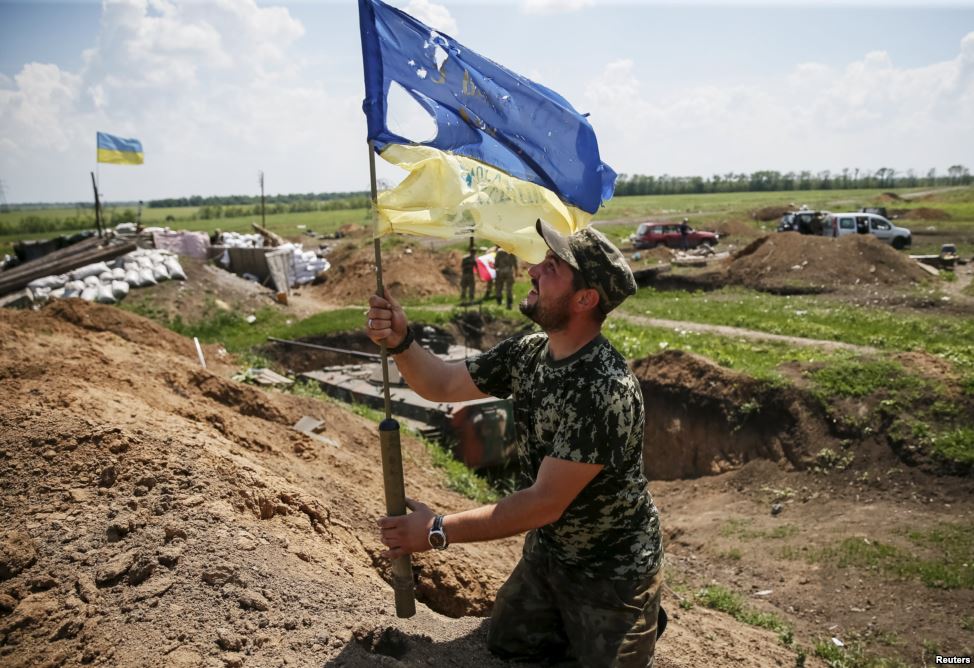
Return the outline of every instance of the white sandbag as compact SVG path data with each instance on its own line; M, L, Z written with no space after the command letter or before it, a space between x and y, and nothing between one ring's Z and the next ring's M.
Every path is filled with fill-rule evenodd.
M111 283L112 293L117 300L121 300L126 297L129 291L129 284L124 281L116 280Z
M139 274L141 278L141 284L143 287L158 284L154 276L151 268L144 268L140 270Z
M36 288L44 288L53 289L63 287L70 278L65 274L57 275L48 276L33 280L26 286L32 289Z
M132 287L142 287L142 280L139 270L127 270L124 275L124 281Z
M80 295L81 299L90 302L94 301L98 294L100 283L98 287L90 286L86 286Z
M163 263L169 273L171 278L177 280L187 280L187 277L179 262L174 258L166 258Z
M81 280L93 275L96 277L103 272L108 271L109 268L105 262L98 262L73 270L70 274L71 279L76 280Z
M164 264L160 262L160 263L153 265L153 275L157 282L165 281L170 279L169 273Z
M52 288L39 287L34 288L27 288L33 301L42 303L47 301Z
M110 282L114 277L112 269L101 273L98 277L99 281L102 283Z
M63 287L52 290L48 297L51 299L62 298L67 290Z
M114 295L111 283L106 284L102 284L97 288L97 292L95 300L99 303L108 304L114 304L117 300Z
M125 261L123 264L123 268L126 272L133 271L138 271L141 269L141 265L134 259Z
M70 298L79 297L86 286L82 281L69 281L65 286L63 296L65 298Z
M124 280L126 272L126 269L121 267L117 267L112 270L112 276L113 280Z
M98 276L91 275L84 278L83 281L86 286L97 286L101 284L101 281Z
M140 256L136 259L141 268L151 269L153 265L152 260L146 256Z

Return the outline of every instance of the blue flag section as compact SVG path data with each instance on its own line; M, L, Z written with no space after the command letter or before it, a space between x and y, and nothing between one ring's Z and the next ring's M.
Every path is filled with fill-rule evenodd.
M431 29L409 15L378 0L359 0L360 24L365 72L366 96L363 106L368 122L368 137L381 153L388 144L416 144L390 131L387 125L387 98L392 81L397 83L432 115L438 130L435 138L420 145L473 159L496 168L510 176L549 189L568 205L592 214L613 195L616 173L601 161L595 134L588 121L557 93L527 79L471 51L449 36Z

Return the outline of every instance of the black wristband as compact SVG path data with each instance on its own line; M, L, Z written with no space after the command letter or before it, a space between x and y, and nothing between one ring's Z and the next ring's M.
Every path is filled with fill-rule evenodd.
M389 348L386 352L390 355L396 355L405 352L410 347L414 340L414 337L411 328L407 327L405 336L401 343L393 348Z

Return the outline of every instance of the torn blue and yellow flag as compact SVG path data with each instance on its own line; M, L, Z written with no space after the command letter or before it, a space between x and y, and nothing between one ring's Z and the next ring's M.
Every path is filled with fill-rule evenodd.
M102 163L139 165L144 163L144 156L141 142L135 139L125 139L97 131L97 162Z
M359 0L366 95L363 107L367 117L369 137L381 157L411 172L399 186L378 196L379 235L397 232L442 237L473 234L490 240L528 261L539 262L547 248L535 231L535 220L541 217L565 234L586 226L603 201L612 197L616 173L601 161L595 134L587 119L558 94L471 51L449 36L431 29L409 15L378 0ZM389 130L387 101L392 82L399 85L430 114L436 124L436 137L418 144Z

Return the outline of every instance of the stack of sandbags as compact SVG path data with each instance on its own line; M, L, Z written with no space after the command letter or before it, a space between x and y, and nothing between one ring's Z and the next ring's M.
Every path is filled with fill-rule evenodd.
M300 243L288 243L278 247L279 250L292 250L293 285L303 285L312 282L320 272L327 271L330 267L330 263L315 251L305 251Z
M296 246L293 256L294 278L295 285L303 285L312 282L318 274L328 270L331 264L325 259L321 257L314 251L304 251L300 245Z
M53 298L69 298L76 297L89 301L96 301L100 303L115 303L125 297L131 288L155 285L159 282L172 279L186 280L186 276L175 254L165 250L138 249L109 262L100 262L84 266L65 274L44 277L31 282L28 287L35 302L43 302Z
M230 247L245 248L256 248L263 247L264 243L264 239L262 235L258 234L245 234L234 232L223 232L220 236L219 245Z

